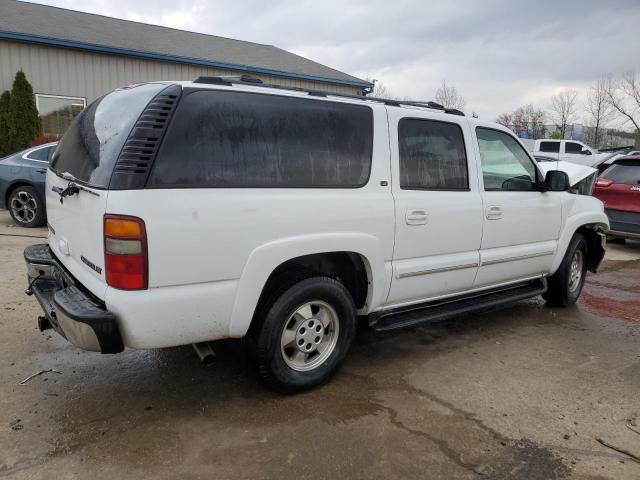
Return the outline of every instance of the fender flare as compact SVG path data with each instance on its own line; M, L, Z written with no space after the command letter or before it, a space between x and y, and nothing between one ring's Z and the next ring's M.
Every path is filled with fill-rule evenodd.
M554 274L560 266L570 242L577 230L581 227L588 225L594 226L603 230L607 230L609 226L608 218L604 212L584 212L568 217L558 241L557 250L550 269L550 275Z
M369 285L365 309L368 310L383 303L387 295L391 276L391 266L385 263L382 244L379 239L372 235L355 232L339 232L286 237L261 245L252 251L246 262L239 280L229 326L229 337L243 337L248 330L261 294L271 273L280 265L291 259L306 255L335 252L352 252L361 256L367 270Z

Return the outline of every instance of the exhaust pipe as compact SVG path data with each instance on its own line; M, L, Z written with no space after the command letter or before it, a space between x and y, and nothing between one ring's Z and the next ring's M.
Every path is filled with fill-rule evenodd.
M208 366L212 365L216 361L216 356L209 343L207 342L202 342L200 343L192 344L192 345L198 356L203 365Z

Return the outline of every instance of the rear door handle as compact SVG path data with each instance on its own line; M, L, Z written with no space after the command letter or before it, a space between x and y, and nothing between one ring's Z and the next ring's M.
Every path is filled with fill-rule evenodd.
M46 174L47 170L45 169L37 169L37 172L40 173Z
M411 209L406 211L405 220L408 225L425 225L428 220L428 212L424 209Z
M498 220L502 218L502 210L500 206L489 206L486 210L486 219L489 220Z

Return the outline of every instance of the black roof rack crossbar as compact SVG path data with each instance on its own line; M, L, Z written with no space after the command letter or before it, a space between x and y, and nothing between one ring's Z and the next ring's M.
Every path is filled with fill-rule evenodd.
M366 101L366 100L380 102L390 106L412 106L439 110L445 113L464 116L464 113L456 109L448 109L438 103L431 101L418 101L390 99L376 97L342 93L335 93L321 90L309 89L298 87L289 87L264 83L261 79L247 75L236 75L234 76L201 76L196 78L193 83L221 85L228 85L238 84L254 86L258 86L266 88L293 91L306 93L311 96L325 97L330 96L354 99Z

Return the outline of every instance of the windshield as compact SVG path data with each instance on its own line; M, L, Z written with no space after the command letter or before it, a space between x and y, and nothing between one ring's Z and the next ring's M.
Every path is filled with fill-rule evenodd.
M62 139L51 164L52 170L60 175L66 173L71 175L81 182L100 188L107 187L117 158L134 124L145 107L156 94L166 87L166 84L150 83L116 90L94 101L76 117Z

